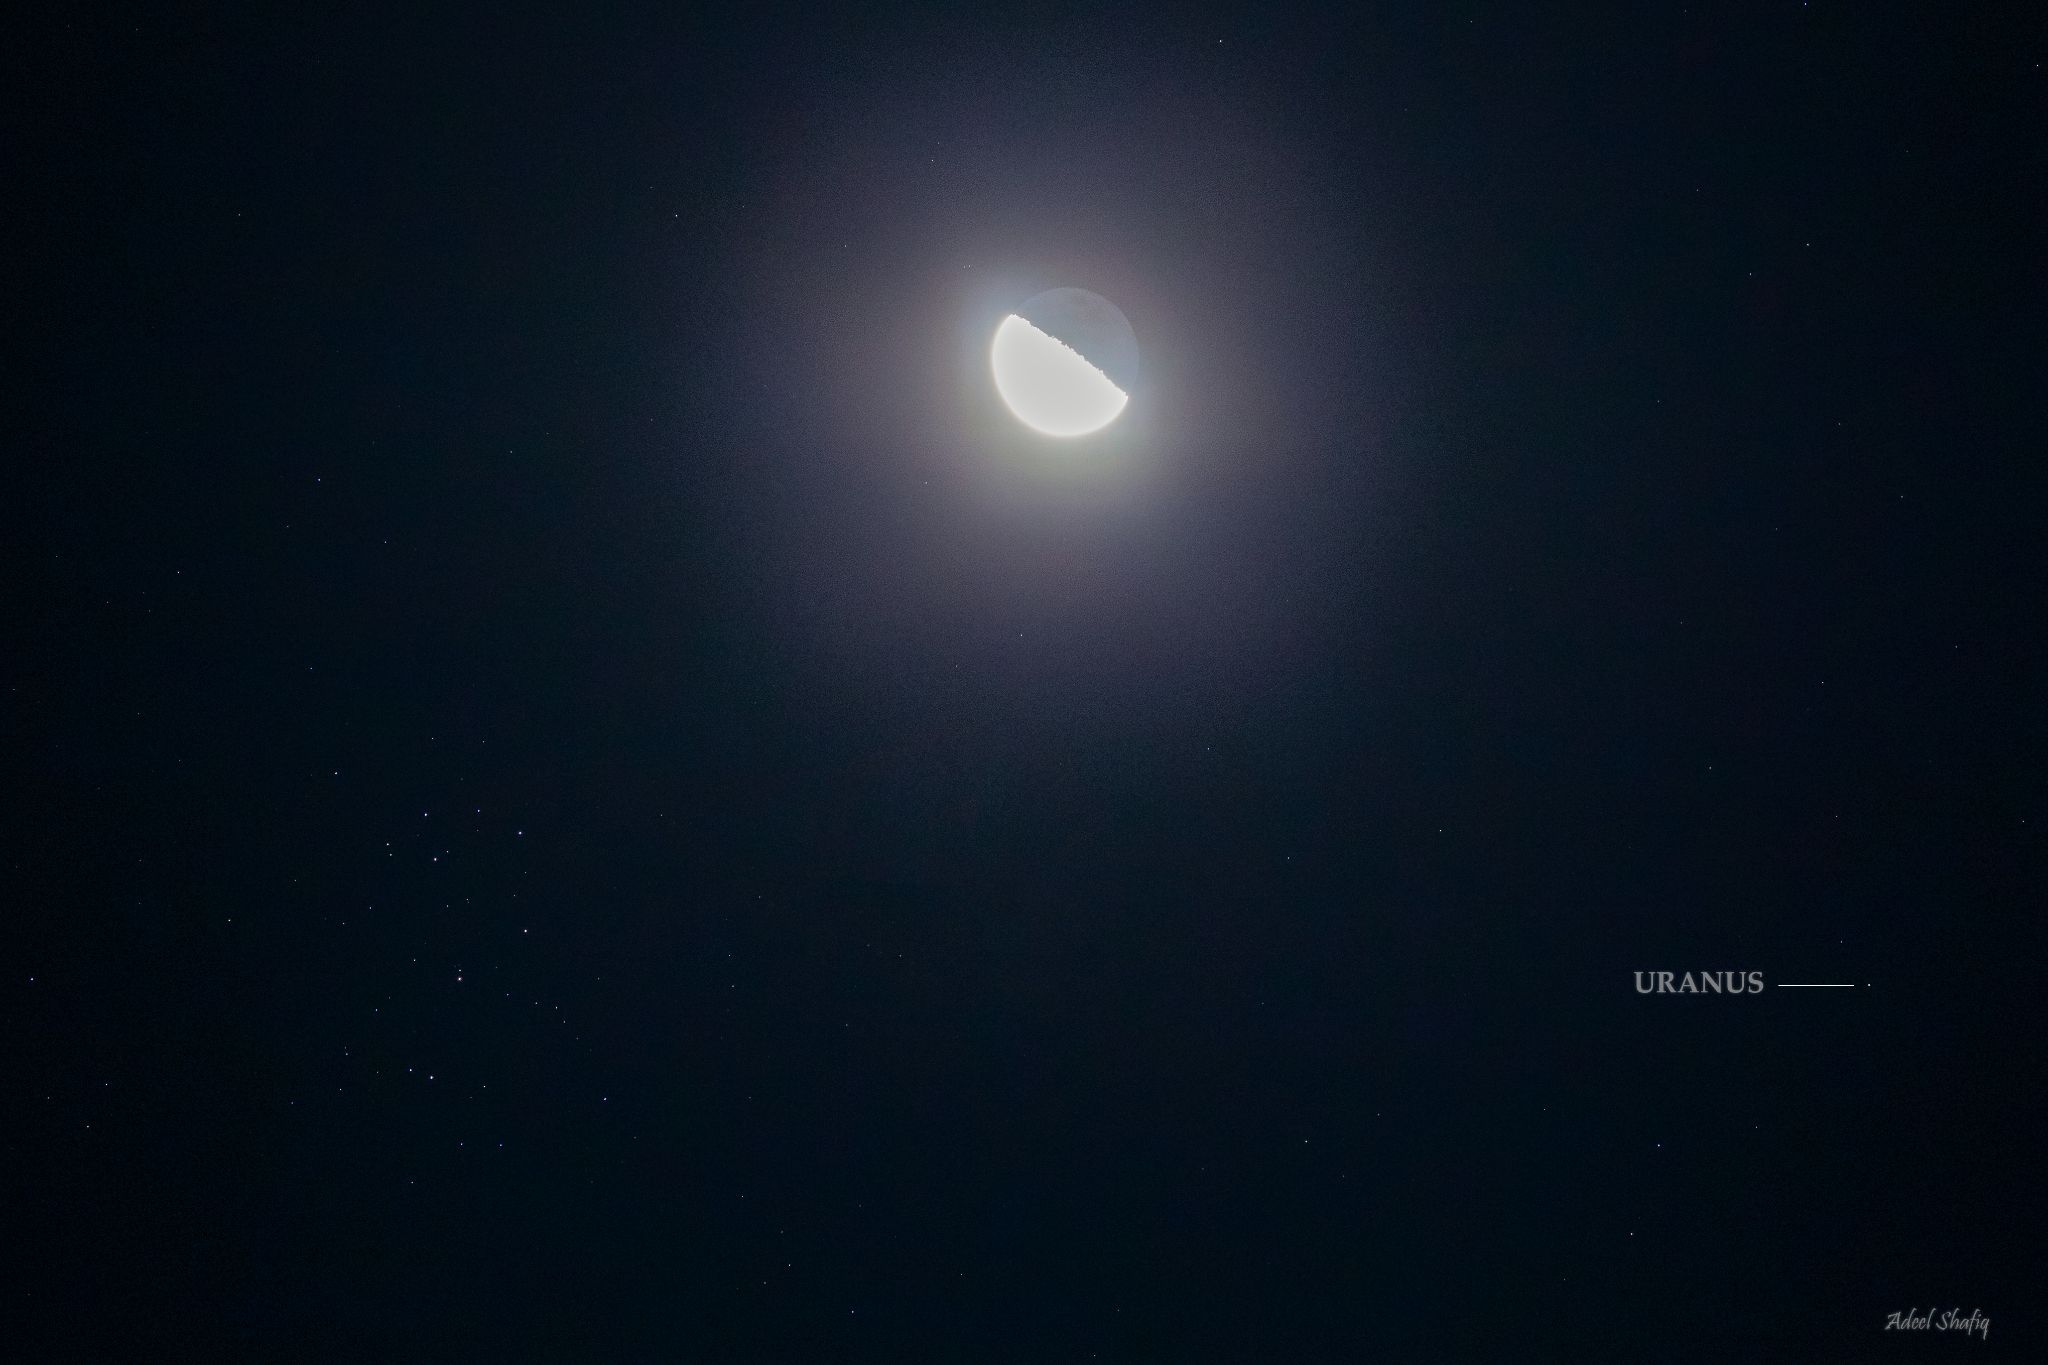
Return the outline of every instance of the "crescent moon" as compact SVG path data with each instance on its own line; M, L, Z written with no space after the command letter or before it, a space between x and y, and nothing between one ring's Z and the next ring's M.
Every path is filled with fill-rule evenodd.
M1085 436L1106 427L1120 415L1129 401L1128 395L1078 352L1017 314L1008 314L998 326L991 347L991 366L997 390L1007 407L1023 424L1045 435L1063 438Z

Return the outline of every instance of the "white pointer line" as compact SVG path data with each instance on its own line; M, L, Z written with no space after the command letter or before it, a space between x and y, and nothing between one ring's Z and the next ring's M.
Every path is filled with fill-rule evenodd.
M1780 988L1854 988L1853 983L1774 983Z

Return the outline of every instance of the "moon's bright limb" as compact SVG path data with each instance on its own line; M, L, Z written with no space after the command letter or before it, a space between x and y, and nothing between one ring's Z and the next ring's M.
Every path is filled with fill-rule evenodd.
M1104 428L1124 410L1129 397L1101 371L1075 351L1014 313L1005 317L996 332L991 349L991 364L997 389L1004 402L1021 421L1042 434L1059 437L1083 436Z

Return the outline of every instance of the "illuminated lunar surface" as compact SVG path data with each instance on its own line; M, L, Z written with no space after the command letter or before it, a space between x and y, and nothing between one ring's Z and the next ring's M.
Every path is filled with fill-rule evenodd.
M1043 435L1074 438L1101 430L1122 413L1129 397L1075 350L1014 314L1006 316L997 330L991 349L991 363L997 390L1014 416Z

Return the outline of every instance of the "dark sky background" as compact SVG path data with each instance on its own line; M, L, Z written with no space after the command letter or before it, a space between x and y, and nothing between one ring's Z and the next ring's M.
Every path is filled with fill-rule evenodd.
M2042 25L1988 9L1792 3L1727 6L1462 6L703 14L619 6L51 11L8 45L11 575L5 1009L12 1331L44 1359L1239 1360L1844 1359L1963 1346L1883 1332L1897 1310L1981 1309L2008 1350L2041 1335L2041 740ZM1147 372L1123 421L1058 462L1000 408L984 371L995 320L1053 285L1095 289L1130 316ZM1857 985L1726 998L1639 996L1631 973L1662 968Z

